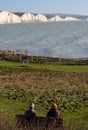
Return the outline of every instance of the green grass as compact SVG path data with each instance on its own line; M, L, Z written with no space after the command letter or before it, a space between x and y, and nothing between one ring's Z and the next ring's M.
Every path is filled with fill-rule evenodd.
M57 103L59 108L60 108L61 114L64 119L64 122L68 121L69 124L73 122L76 124L78 123L80 126L83 125L87 126L88 129L88 65L61 65L32 63L24 64L24 65L20 62L14 62L2 60L0 62L0 109L1 111L5 111L11 114L11 115L15 115L17 113L24 113L24 111L28 109L28 106L30 102L34 102L35 104L35 109L38 115L41 115L46 116L47 111L50 107L50 105L53 101Z
M39 70L44 71L44 70L51 71L60 71L75 72L88 72L88 65L58 65L46 64L32 63L24 64L24 66L21 62L17 62L5 61L0 61L0 71L1 73L3 71L3 67L5 72L6 69L6 71L11 68L11 70L12 68L14 72L15 70L13 69L16 69L22 71L22 70L29 71L35 69L35 70Z
M60 109L61 115L64 120L64 124L68 124L66 125L70 127L69 128L74 126L72 125L79 126L83 126L85 129L85 127L88 128L88 109L87 109L88 107L82 104L81 105L79 108L74 109L74 111L73 111L69 109L64 109L60 108L59 104L58 106ZM29 109L28 108L29 102L31 102L30 100L28 101L22 101L22 99L20 100L15 100L3 98L0 98L0 110L2 110L6 112L13 117L12 120L15 116L14 115L18 113L20 114L24 114L25 110ZM50 105L49 107L50 103L49 103L47 107L47 102L44 101L47 99L47 98L45 94L39 97L41 97L40 99L42 100L38 101L39 100L35 101L35 109L37 113L37 115L44 116L46 116L48 109L49 111ZM88 102L86 102L86 105L88 105ZM37 98L39 98L38 96ZM35 100L35 97L34 98Z
M27 106L27 103L20 101L9 100L5 98L2 98L1 96L0 101L0 109L1 111L5 111L11 114L12 115L16 114L17 113L22 113L26 110Z

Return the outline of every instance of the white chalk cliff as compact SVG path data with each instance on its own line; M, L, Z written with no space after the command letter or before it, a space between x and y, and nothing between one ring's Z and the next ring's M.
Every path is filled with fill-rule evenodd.
M36 22L48 22L52 21L50 22L55 21L66 21L79 20L79 19L71 17L62 18L57 15L55 15L55 16L48 19L45 15L40 14L34 15L29 13L25 13L21 16L19 16L15 14L8 11L1 11L0 14L0 24L4 24L17 23L21 23Z
M72 17L67 17L63 19L65 20L63 21L70 21L79 20L79 19Z
M6 11L2 11L1 13L0 11L0 24L4 24L13 23L20 23L21 21L20 22L20 17L10 12Z
M55 15L55 16L49 19L48 21L63 21L63 19L57 15Z
M23 14L20 18L22 23L23 22L28 22L35 21L35 16L34 15L29 13L27 13Z
M46 16L41 14L39 14L35 16L35 21L38 21L47 22L48 20Z

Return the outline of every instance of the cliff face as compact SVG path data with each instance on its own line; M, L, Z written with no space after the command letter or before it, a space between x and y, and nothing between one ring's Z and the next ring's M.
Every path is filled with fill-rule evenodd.
M41 14L39 14L35 16L35 21L38 21L47 22L48 20L46 16Z
M35 21L35 16L34 15L29 13L27 13L23 14L20 18L22 23L23 22L28 22Z
M63 20L68 21L70 21L79 20L79 19L71 17L67 17Z
M65 20L60 17L56 15L55 16L49 19L49 21L62 21Z
M4 24L13 23L20 23L21 22L20 17L10 12L6 11L2 11L1 13L0 11L0 24Z
M15 23L21 23L36 22L42 22L57 21L65 21L78 20L77 18L71 17L62 18L57 15L55 15L55 16L48 19L45 15L40 14L34 15L29 13L25 13L21 16L19 16L13 13L6 11L1 11L0 14L0 24L4 24Z

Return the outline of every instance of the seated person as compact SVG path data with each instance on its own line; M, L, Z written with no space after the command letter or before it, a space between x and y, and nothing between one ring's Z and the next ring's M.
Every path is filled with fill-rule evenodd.
M60 118L60 112L57 108L57 104L55 103L54 102L51 106L51 109L48 111L47 116L48 117L53 117Z
M34 104L32 103L30 103L29 108L24 114L25 118L27 121L32 120L35 118L36 118L36 114L34 110Z

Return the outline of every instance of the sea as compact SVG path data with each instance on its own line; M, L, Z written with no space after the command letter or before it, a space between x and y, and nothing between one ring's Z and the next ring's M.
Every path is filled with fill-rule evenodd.
M86 20L80 20L76 21L52 22L39 22L29 23L11 24L1 24L0 27L0 50L10 50L15 52L16 53L27 53L28 55L43 56L55 57L68 58L88 58L88 21Z

